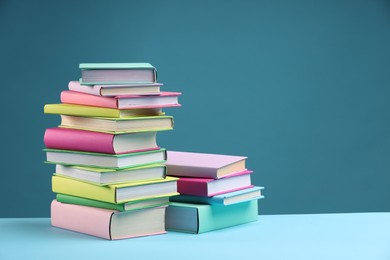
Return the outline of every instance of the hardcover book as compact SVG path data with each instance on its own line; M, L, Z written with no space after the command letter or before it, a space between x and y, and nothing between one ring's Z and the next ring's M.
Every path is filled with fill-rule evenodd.
M172 107L181 106L178 102L178 96L182 94L178 92L162 92L157 95L134 95L111 97L104 97L92 95L74 91L61 91L61 101L62 103L101 107L118 109L155 108Z
M53 200L51 206L51 222L52 226L74 231L102 238L110 240L114 240L144 236L162 234L166 233L164 220L166 207L159 207L140 210L119 212L119 211L98 208L78 205L68 204L63 203Z
M133 152L137 152L151 150L155 150L159 149L156 142L156 132L145 132L121 134L113 134L98 132L66 128L49 128L45 130L44 141L47 148L53 149L66 150L80 151L101 153L114 154L121 154Z
M188 152L168 151L167 157L168 155L166 166L167 164L168 175L188 177L211 178L217 179L230 174L241 171L246 170L245 165L245 161L247 157L226 155L215 154L197 153Z
M257 200L248 201L226 206L200 204L182 203L174 202L167 208L166 217L166 229L180 232L197 233L202 233L216 230L250 222L256 221L258 217L258 205Z

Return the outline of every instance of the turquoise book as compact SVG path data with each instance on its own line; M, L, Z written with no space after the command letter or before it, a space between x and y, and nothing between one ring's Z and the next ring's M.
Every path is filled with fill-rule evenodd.
M258 199L251 200L226 206L220 205L213 205L199 204L172 202L166 211L166 229L173 231L192 233L198 234L207 232L256 221L258 218Z

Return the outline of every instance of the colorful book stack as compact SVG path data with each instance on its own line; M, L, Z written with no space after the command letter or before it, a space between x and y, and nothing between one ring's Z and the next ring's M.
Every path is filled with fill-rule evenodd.
M61 115L61 126L47 129L44 138L48 163L56 164L56 170L52 178L52 189L57 195L51 206L51 221L53 226L75 231L112 240L165 233L165 212L171 196L177 195L177 178L166 177L166 150L157 146L156 137L158 131L173 129L173 118L164 114L161 108L180 106L178 99L180 93L160 91L161 83L157 83L156 69L148 63L130 63L110 64L97 63L93 64L80 64L82 78L78 81L70 81L68 90L61 92L61 104L47 104L44 108L44 113Z
M202 233L245 223L256 221L258 216L258 199L263 198L261 194L262 187L253 186L250 178L252 171L246 169L245 164L246 157L225 155L168 151L167 168L167 175L172 176L179 177L178 183L178 188L179 196L171 197L172 202L167 210L166 217L166 228L170 230L193 233Z

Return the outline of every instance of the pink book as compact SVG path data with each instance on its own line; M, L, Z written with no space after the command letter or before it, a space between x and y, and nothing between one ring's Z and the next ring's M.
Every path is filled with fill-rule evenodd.
M102 238L112 240L154 235L166 233L165 228L165 207L159 207L140 210L128 211L120 212L113 210L63 203L53 200L51 204L51 222L52 226L74 231Z
M64 103L92 106L120 109L147 108L157 108L170 107L181 106L178 102L178 96L182 94L178 92L161 92L157 95L133 95L110 97L105 97L88 94L83 93L74 91L61 91L61 102Z
M253 187L251 184L250 174L253 172L249 170L244 170L244 171L232 174L219 179L199 178L190 178L180 177L177 183L178 189L178 193L186 195L191 195L209 197L217 195L235 191Z
M227 175L245 170L245 161L247 157L216 154L196 153L189 152L167 151L167 174L170 175L175 176L192 177L209 178L217 179Z
M45 130L44 141L46 147L52 149L69 150L91 152L111 154L119 154L159 149L156 142L156 132L144 132L124 134L113 134L66 128L49 128Z

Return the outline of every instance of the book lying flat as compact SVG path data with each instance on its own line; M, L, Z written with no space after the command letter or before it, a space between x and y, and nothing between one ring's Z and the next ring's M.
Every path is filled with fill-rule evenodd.
M109 209L113 210L122 211L136 210L155 207L165 206L169 205L169 197L164 197L135 201L118 204L99 201L70 195L62 194L56 194L56 200L63 203L80 205L93 207Z
M140 83L155 83L157 80L157 75L156 70L151 64L147 63L82 63L78 66L81 70L81 76L80 83L88 85L91 84L117 84Z
M132 201L178 195L177 191L176 178L168 177L166 179L149 181L132 182L102 186L69 178L57 175L52 175L52 189L54 193L60 193L80 197L117 204Z
M252 201L243 202L226 206L215 205L197 204L172 202L168 207L166 214L166 228L173 231L193 233L202 233L216 230L250 222L256 221L258 217L258 205L257 200L250 200Z
M163 84L159 83L141 84L114 85L81 85L79 81L70 81L68 85L68 89L70 90L98 96L110 96L133 95L155 95L160 92L160 88Z
M149 164L155 164L164 163L166 159L166 149L153 150L142 152L122 154L115 155L115 154L96 153L75 151L66 150L48 149L43 149L46 153L46 162L49 163L69 165L84 166L88 166L98 168L127 168Z
M44 113L47 114L72 115L74 116L97 117L120 118L132 117L137 116L155 116L164 115L161 108L155 108L133 109L124 109L124 110L109 108L88 106L71 104L46 104L44 107Z
M153 150L159 149L156 142L156 132L143 132L137 133L115 134L106 133L83 130L67 128L49 128L45 130L44 141L46 147L51 149L68 150L91 152L113 154L122 154L126 153Z
M260 199L265 197L261 195L261 190L264 187L259 187L255 186L255 187L248 188L236 191L226 193L210 197L199 196L189 195L182 195L171 197L170 200L174 202L196 203L200 203L214 205L229 205L251 200L256 199Z
M111 97L104 97L73 91L61 91L61 101L62 103L101 107L119 109L152 108L175 107L180 105L178 102L178 96L182 94L178 92L162 92L157 95L134 95Z
M167 164L168 175L188 177L211 178L217 179L227 175L245 170L245 161L247 157L226 155L214 154L198 153L186 152L168 151L167 156Z
M166 233L164 220L166 207L159 207L140 210L119 212L120 211L63 203L53 200L51 204L51 222L52 226L78 232L106 239L113 240L153 235L162 234Z
M119 118L88 117L61 115L61 123L60 127L63 127L101 132L114 133L112 134L129 133L151 131L159 131L172 130L174 123L172 116L153 116L141 117Z
M207 197L214 196L225 193L244 189L254 187L251 184L251 180L250 175L253 171L247 170L241 172L230 175L219 179L201 178L192 178L180 177L178 181L178 192L181 194L188 195L205 196ZM170 174L169 170L167 174Z
M142 181L164 179L166 176L166 169L165 165L161 164L148 164L141 166L122 169L97 168L93 167L73 166L68 166L57 164L56 167L56 174L65 176L70 178L74 178L80 180L93 183L99 185L104 185L121 183Z

